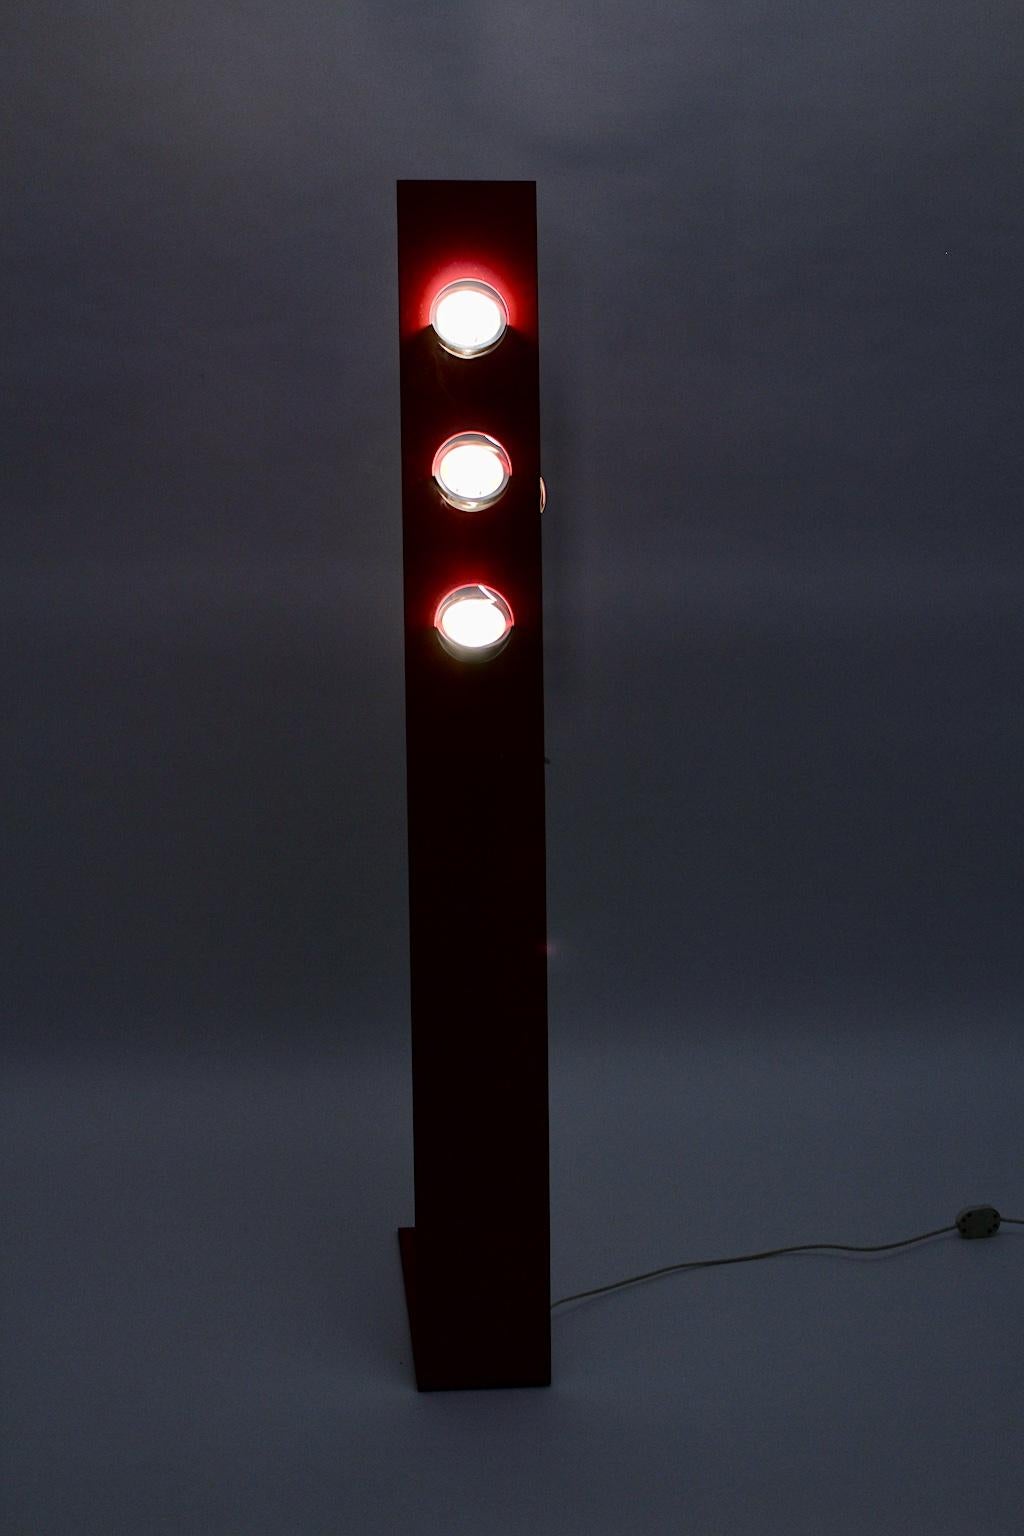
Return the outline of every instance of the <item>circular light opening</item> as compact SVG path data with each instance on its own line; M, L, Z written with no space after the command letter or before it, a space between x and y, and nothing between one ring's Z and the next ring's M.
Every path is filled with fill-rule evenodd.
M499 442L483 433L468 432L455 435L444 442L433 457L432 473L445 499L460 510L474 511L493 504L505 490L511 471L509 457Z
M493 589L481 584L463 586L450 592L439 604L435 615L434 624L441 643L449 653L464 659L485 659L497 654L509 640L513 626L513 617L508 603Z
M451 354L465 358L483 355L498 345L508 324L508 309L500 293L489 284L473 279L461 279L444 286L434 298L430 310L430 322L442 346Z

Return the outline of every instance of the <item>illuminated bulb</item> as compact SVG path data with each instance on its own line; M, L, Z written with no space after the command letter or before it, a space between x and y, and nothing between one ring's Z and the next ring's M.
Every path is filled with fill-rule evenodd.
M473 511L490 505L500 497L508 483L511 467L507 453L497 441L483 433L460 433L444 442L433 457L432 473L445 499L460 510Z
M508 311L502 296L489 284L471 279L462 279L446 285L435 297L430 308L430 321L442 346L453 355L466 358L482 355L497 346L505 331L508 321Z
M456 656L482 658L496 654L508 640L513 626L512 612L504 599L490 587L479 584L458 588L447 595L438 606L434 622L441 643L449 653Z

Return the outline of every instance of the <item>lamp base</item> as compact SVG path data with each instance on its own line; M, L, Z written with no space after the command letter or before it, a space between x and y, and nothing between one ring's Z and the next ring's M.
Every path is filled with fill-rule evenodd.
M550 1347L550 1310L545 1296L542 1309L522 1307L523 1288L513 1270L500 1264L504 1253L519 1249L508 1233L489 1256L476 1249L476 1265L466 1272L466 1256L445 1249L440 1256L455 1259L443 1266L446 1273L462 1277L448 1286L431 1285L421 1260L415 1227L402 1227L398 1235L417 1389L421 1391L547 1386L551 1384ZM434 1277L441 1268L438 1251L433 1252ZM511 1296L501 1294L512 1283Z

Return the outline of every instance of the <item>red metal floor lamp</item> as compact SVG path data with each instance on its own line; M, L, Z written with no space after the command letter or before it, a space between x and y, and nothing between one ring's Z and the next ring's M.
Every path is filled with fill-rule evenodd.
M398 1231L418 1390L550 1385L549 1194L542 617L535 182L400 181L397 187L415 1226Z

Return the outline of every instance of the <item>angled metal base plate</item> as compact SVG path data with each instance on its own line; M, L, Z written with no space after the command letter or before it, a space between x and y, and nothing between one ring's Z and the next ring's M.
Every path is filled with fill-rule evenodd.
M495 1295L488 1322L481 1330L479 1314L462 1298L447 1291L434 1300L432 1310L425 1306L424 1286L417 1270L416 1229L404 1226L398 1234L417 1388L421 1391L484 1389L551 1385L550 1336L534 1326L525 1331L516 1328L502 1312L500 1293ZM502 1276L492 1274L493 1293L499 1293ZM486 1285L489 1276L482 1274L479 1278Z

